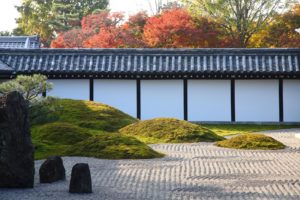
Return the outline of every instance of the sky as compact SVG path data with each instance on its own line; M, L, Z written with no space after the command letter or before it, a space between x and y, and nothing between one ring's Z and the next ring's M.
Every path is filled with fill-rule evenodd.
M0 31L12 31L16 26L15 20L18 16L18 12L15 8L16 5L20 5L22 1L23 0L0 0ZM110 7L112 11L119 11L123 12L128 15L135 13L140 10L150 10L148 0L110 0Z

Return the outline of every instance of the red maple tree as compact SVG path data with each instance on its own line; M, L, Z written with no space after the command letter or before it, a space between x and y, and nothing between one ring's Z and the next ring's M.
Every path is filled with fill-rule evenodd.
M62 33L60 33L56 39L51 42L51 48L84 48L84 41L92 35L92 33L91 32L80 29L75 29Z
M217 37L218 33L213 23L204 18L194 19L185 9L179 8L174 8L169 10L164 11L161 15L151 17L147 22L144 29L144 39L147 44L151 47L166 47L171 48L194 47L209 47L216 46L217 42L218 42Z
M84 17L81 22L81 29L76 29L59 34L56 40L52 41L51 47L54 48L133 48L156 47L169 48L192 47L218 47L222 45L219 38L219 34L218 25L205 18L194 18L185 10L181 8L171 8L173 9L163 11L160 15L150 17L144 12L140 12L130 17L125 22L123 13L111 13L107 11L104 11Z

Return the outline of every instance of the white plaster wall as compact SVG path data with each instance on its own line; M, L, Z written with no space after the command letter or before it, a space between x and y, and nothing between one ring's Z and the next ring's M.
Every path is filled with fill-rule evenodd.
M49 82L53 83L53 88L49 93L48 91L47 96L52 96L62 98L74 99L81 100L89 100L89 80L87 79L50 79Z
M236 96L236 121L243 122L279 122L279 80L236 80L235 90Z
M229 80L188 80L188 120L191 121L231 121L231 85Z
M300 80L284 80L283 83L283 95L284 115L284 121L287 122L300 122Z
M157 117L170 117L174 118L183 119L184 115L183 110L183 80L141 80L141 119L149 119Z
M103 103L114 107L134 117L138 116L137 115L137 99L136 80L94 80L94 101Z

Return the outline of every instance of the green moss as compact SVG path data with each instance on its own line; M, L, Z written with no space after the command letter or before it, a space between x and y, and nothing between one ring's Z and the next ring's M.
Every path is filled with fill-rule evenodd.
M52 99L51 104L44 104L44 107L38 108L47 111L47 118L51 119L51 122L55 121L63 122L67 122L71 124L77 125L83 128L95 129L96 130L101 130L109 132L114 132L123 127L129 124L133 123L138 120L124 113L119 110L104 104L89 101L85 101L66 99ZM45 115L45 114L37 116L32 124L34 126L44 124L41 122L49 123L50 121L43 119Z
M295 128L300 128L300 126L298 125L266 125L248 124L202 124L203 126L208 128L217 134L223 136L233 135L240 134L254 133L257 132L272 130L286 129Z
M63 109L58 113L60 121L63 121L78 125L78 126L91 129L100 130L111 132L117 131L119 129L129 124L133 123L137 121L136 119L114 108L104 104L87 101L82 101L66 99L62 99L57 102Z
M44 159L50 156L58 155L61 156L79 156L100 158L107 159L145 159L162 157L163 155L154 151L150 147L134 138L121 135L117 133L107 133L81 128L70 124L57 122L55 123L47 124L40 127L35 127L32 132L35 149L35 159Z
M242 149L261 150L274 150L281 149L285 148L284 144L276 140L271 137L260 134L243 134L245 135L240 135L229 139L227 140L217 142L216 145L220 147L231 148L238 149Z
M43 142L48 142L57 144L68 145L74 144L82 141L86 139L91 136L91 135L87 129L85 129L78 127L78 126L63 122L56 122L52 123L46 124L36 128L33 128L32 131L33 138L38 139Z
M80 156L100 158L109 159L145 159L162 157L163 155L154 151L149 147L143 143L134 138L121 135L117 133L103 133L98 135L81 142L74 146L70 146L65 153L66 155L73 156Z
M65 149L69 147L69 145L62 145L44 142L42 142L39 140L33 139L33 143L35 148L35 153L34 155L35 159L39 160L40 159L45 159L50 156L54 156L58 155L59 156L63 156L64 154Z
M224 138L215 134L215 133L199 125L196 125L185 121L169 118L157 118L155 119L142 121L126 126L118 131L124 135L133 136L142 141L148 143L170 143L191 142L210 142L217 141L225 139Z
M114 108L103 104L86 101L63 99L55 99L49 104L41 104L40 108L44 110L50 120L44 120L43 116L35 115L35 120L32 124L31 132L32 132L33 143L35 147L35 159L44 159L50 156L56 155L63 156L81 156L101 158L112 159L141 159L162 157L163 155L156 152L146 145L134 138L129 137L114 133L112 132L129 124L138 121L126 114Z

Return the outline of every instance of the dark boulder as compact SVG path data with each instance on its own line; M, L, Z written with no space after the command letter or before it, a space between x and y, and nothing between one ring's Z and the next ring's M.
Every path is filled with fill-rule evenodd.
M69 192L72 193L91 193L92 191L92 185L91 176L90 172L89 165L84 163L79 163L75 165L74 165L72 169L71 178L69 189Z
M41 183L50 183L61 180L65 180L65 169L64 167L62 158L58 156L48 157L47 159L41 166L39 170L40 182Z
M28 113L28 104L24 99L22 95L17 92L12 92L5 95L0 96L0 188L32 188L34 183L34 149L32 144L31 137Z

